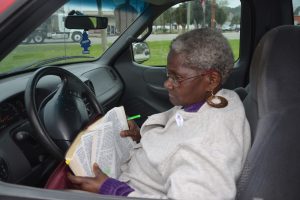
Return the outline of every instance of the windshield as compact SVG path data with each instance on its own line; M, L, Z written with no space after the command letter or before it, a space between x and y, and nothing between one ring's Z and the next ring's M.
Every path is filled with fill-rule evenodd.
M60 8L54 13L37 28L25 39L9 54L4 59L0 61L0 71L1 73L14 71L29 68L42 66L46 64L49 65L87 61L97 60L103 53L119 36L122 32L128 28L131 24L145 9L147 5L143 1L137 0L70 0L69 2ZM108 25L107 29L99 30L90 30L85 32L84 30L70 29L65 28L64 21L66 16L74 11L78 14L103 16L108 18ZM84 41L89 41L87 45Z

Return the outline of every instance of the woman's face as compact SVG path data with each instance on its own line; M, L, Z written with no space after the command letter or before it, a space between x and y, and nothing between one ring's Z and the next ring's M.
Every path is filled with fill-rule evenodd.
M205 74L204 71L194 69L187 67L189 66L184 66L184 59L185 59L183 54L179 54L172 51L168 54L167 65L167 73L169 78L165 81L164 86L169 92L169 98L172 104L175 105L187 106L198 102L205 101L208 96L210 91L215 88L211 88L210 82L208 74Z

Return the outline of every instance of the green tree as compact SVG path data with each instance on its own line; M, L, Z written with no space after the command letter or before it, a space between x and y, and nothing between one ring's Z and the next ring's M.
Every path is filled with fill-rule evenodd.
M234 15L231 21L231 25L238 24L240 24L240 16L238 15Z
M158 29L159 31L158 27L160 27L160 29L163 25L163 16L161 15L157 18L156 19L153 23L155 26L157 31Z
M226 21L227 19L227 14L222 7L216 6L216 22L222 26Z
M172 18L173 9L171 8L167 10L163 13L164 23L166 24L170 27L169 31L171 34L172 30L173 18L172 20L173 16Z
M177 24L182 26L183 31L185 31L185 29L187 22L187 4L185 3L183 3L178 6L180 7L177 7L174 11L175 21Z
M191 5L191 22L189 23L194 23L196 28L198 28L198 24L202 24L203 22L203 10L200 4L200 1L198 0L194 0Z
M153 24L156 28L156 31L158 26L162 29L163 32L166 32L167 30L166 26L169 26L170 28L169 30L171 33L172 29L172 24L174 23L174 19L172 18L174 18L172 13L173 13L174 8L170 8L167 10L156 19L153 23Z
M211 9L212 5L211 0L207 1L206 0L205 6L206 4L205 17L206 23L208 27L211 27Z
M206 0L205 3L205 24L203 24L204 22L204 15L202 5L201 5L199 0L194 0L193 4L192 5L192 14L191 16L192 20L197 22L197 24L202 24L202 26L206 26L210 27L211 21L211 0Z

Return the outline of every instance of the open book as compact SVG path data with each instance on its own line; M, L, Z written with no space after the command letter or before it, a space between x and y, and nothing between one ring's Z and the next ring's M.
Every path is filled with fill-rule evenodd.
M94 176L92 169L93 163L97 163L100 167L102 171L112 178L119 178L121 165L129 159L131 149L133 149L134 141L130 137L122 138L119 133L123 130L128 130L128 124L123 106L119 107L116 107L107 112L105 116L96 121L78 134L74 141L68 150L65 157L66 162L76 176Z

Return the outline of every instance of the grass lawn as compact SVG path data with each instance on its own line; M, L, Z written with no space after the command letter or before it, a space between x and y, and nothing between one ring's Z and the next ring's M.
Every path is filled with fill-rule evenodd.
M0 72L10 71L21 66L25 66L39 60L62 56L77 56L82 55L82 49L79 44L69 43L61 43L59 44L41 44L37 45L33 44L21 45L16 49L7 57L0 62ZM143 63L144 65L153 66L166 66L166 59L169 48L170 41L150 41L148 43L150 50L151 56L149 60ZM103 53L102 49L100 45L95 44L90 47L90 54L87 54L87 56L93 56L95 60ZM229 40L231 46L233 51L235 60L239 58L239 40ZM83 59L75 59L65 61L67 62L73 62L87 60L94 60L90 58L88 59L85 58ZM64 60L59 63L65 62Z
M170 41L155 41L151 42L148 42L148 43L150 50L151 56L149 60L143 63L144 65L153 66L165 66L166 64L167 54L169 49ZM234 55L234 59L237 60L239 57L239 40L237 39L233 40L229 40L230 45L232 49Z
M19 67L28 65L34 62L51 58L63 56L85 56L85 54L82 54L82 49L79 44L70 43L48 44L30 44L20 45L3 60L0 63L0 72L9 71ZM92 45L90 48L90 54L86 54L86 56L91 56L95 57L95 59L99 57L103 52L99 45ZM72 59L65 61L56 62L56 63L81 61L84 59ZM90 58L84 60L95 60Z

